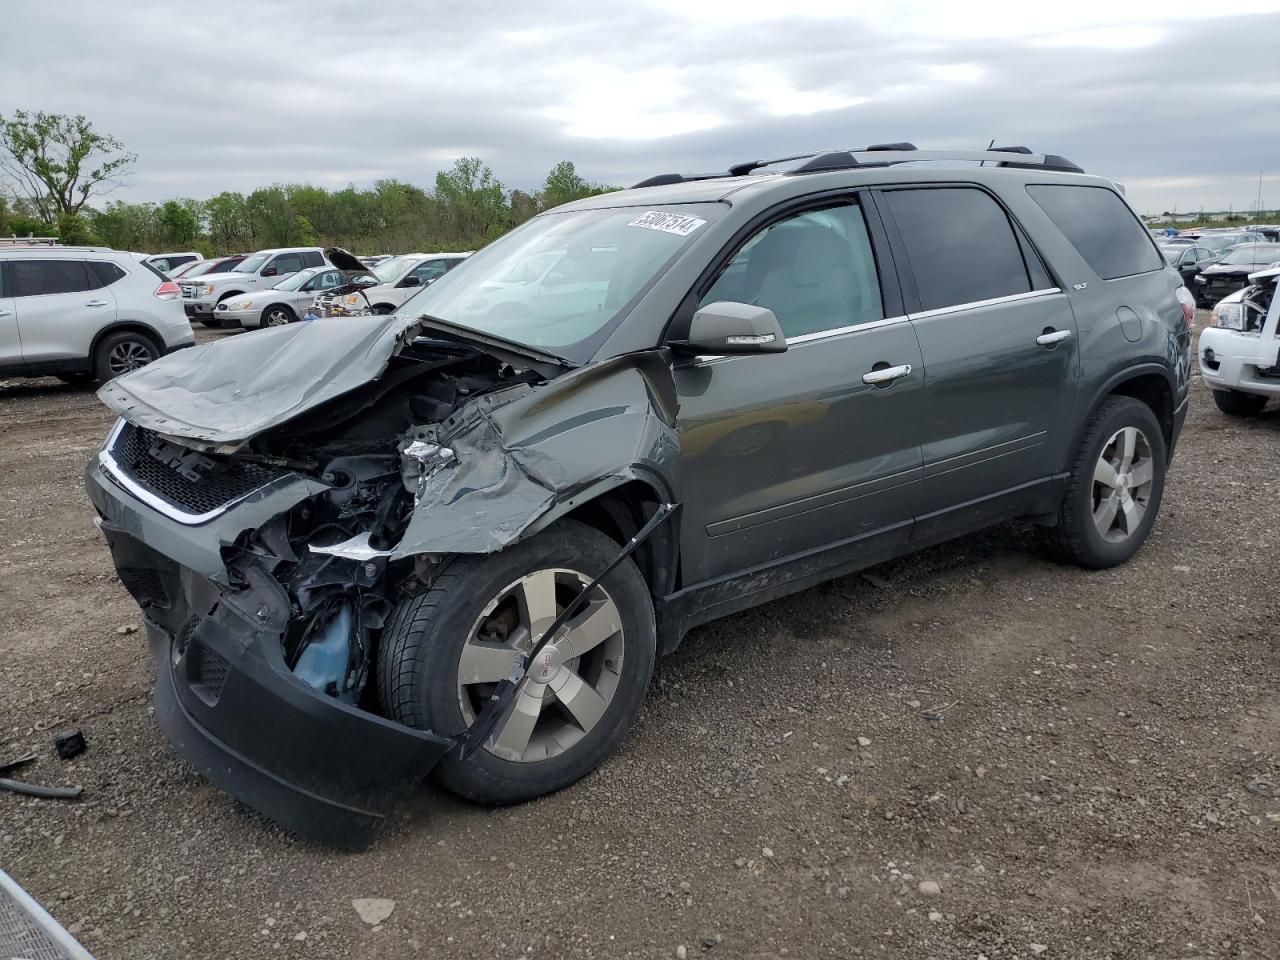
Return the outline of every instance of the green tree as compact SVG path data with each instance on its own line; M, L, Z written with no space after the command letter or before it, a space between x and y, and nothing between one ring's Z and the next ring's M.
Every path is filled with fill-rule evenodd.
M478 246L498 236L510 227L510 209L507 205L504 189L489 167L476 157L459 158L450 170L436 173L436 199L442 204L447 226L444 244L454 246Z
M544 210L582 198L608 192L613 189L602 185L588 182L577 174L575 166L572 162L566 160L556 164L549 173L538 195L539 207Z
M252 232L251 223L245 199L240 193L223 192L204 202L204 217L208 227L209 238L215 250L222 252L246 252L252 244Z
M51 224L59 215L80 213L93 195L108 192L136 159L136 155L126 152L121 143L109 135L98 132L83 115L70 116L17 110L8 119L0 115L0 171L13 180L17 190L29 200L40 217Z
M157 218L160 234L161 245L175 248L188 247L196 242L200 226L200 222L196 212L188 205L178 200L170 200L161 205Z
M77 246L96 245L102 242L94 234L89 222L86 218L78 214L64 213L58 215L56 226L56 232L59 240L63 245Z

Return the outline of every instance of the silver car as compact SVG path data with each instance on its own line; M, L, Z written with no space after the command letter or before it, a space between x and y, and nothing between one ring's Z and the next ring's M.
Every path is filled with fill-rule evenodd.
M0 377L55 375L70 383L96 378L104 382L142 366L173 350L194 345L195 336L183 310L178 284L129 253L102 248L46 246L26 247L0 247Z
M311 267L293 274L274 287L229 298L216 305L215 316L221 327L242 326L247 329L283 325L294 322L304 316L317 295L346 283L343 272L333 267Z

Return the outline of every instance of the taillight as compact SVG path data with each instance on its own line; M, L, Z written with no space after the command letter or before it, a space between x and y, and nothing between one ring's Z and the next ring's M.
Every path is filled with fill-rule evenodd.
M154 296L163 300L174 300L179 298L181 294L178 284L172 281L166 281L159 286L154 292Z
M1186 327L1189 333L1193 330L1195 316L1196 304L1194 296L1189 292L1185 286L1178 286L1176 294L1182 310L1183 318Z

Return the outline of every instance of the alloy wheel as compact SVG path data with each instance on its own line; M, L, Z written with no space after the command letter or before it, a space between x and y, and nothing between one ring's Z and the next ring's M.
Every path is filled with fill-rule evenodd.
M1104 445L1094 470L1092 507L1094 524L1100 536L1109 542L1123 542L1138 530L1148 510L1154 477L1154 465L1151 446L1145 434L1139 428L1130 426L1118 430Z
M268 326L281 326L286 325L290 322L290 318L287 312L279 307L270 311L267 315L266 322Z
M601 721L619 686L625 642L619 608L602 586L596 586L584 605L542 650L520 688L507 720L491 737L484 747L491 753L509 761L532 762L553 758L574 746ZM527 652L592 578L574 570L557 568L534 571L506 587L486 605L473 627L459 657L457 687L464 723L472 724L498 682L511 676L519 655Z
M113 377L130 372L148 364L155 359L155 351L150 345L138 340L124 340L114 346L108 354L108 367Z

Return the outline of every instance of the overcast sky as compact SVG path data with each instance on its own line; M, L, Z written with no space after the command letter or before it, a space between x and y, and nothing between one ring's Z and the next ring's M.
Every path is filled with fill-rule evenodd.
M631 0L627 3L505 0L475 3L225 0L216 3L5 0L4 56L0 58L0 115L17 108L84 114L140 156L134 172L116 198L154 200L304 181L333 188L393 177L429 186L437 170L463 155L480 155L508 187L535 188L556 160L571 159L586 178L622 186L657 172L721 170L734 161L906 139L923 148L980 148L991 139L1060 154L1123 183L1139 210L1252 208L1262 179L1263 207L1280 205L1280 0L1076 0L1072 4L847 2L816 0Z

